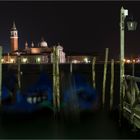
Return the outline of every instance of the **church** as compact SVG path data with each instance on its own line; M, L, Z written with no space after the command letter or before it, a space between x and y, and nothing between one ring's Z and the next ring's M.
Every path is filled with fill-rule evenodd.
M52 63L53 61L53 56L52 58L53 52L53 47L49 47L46 41L42 38L40 42L36 45L32 42L29 46L28 42L25 42L25 45L23 50L20 49L18 43L18 31L16 27L15 23L14 21L10 32L10 52L4 55L3 54L2 63L17 63L19 57L20 59L20 63ZM64 63L66 62L66 58L65 53L63 50L63 48L59 43L56 47L58 48L59 54L59 61L60 63Z

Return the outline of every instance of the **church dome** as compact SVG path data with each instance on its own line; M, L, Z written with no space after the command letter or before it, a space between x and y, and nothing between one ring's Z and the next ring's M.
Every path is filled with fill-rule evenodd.
M42 38L41 42L40 43L40 47L48 47L48 45L46 41Z
M40 44L41 47L47 47L48 46L46 41L42 41Z

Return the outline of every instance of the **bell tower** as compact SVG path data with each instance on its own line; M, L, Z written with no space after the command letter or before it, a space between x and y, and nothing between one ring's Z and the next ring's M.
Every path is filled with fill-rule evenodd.
M13 25L10 32L10 36L11 46L11 52L15 52L14 51L18 50L18 32L16 28L15 22L13 22Z

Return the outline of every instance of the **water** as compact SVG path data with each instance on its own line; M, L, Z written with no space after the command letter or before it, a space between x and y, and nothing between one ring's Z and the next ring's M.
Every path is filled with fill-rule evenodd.
M110 113L107 108L109 103L109 89L110 71L108 71L107 81L106 98L106 107L103 111L99 108L94 108L96 104L95 105L96 93L99 100L101 97L102 88L103 69L103 65L99 65L96 69L96 81L98 81L97 86L97 92L92 92L94 91L91 87L91 68L89 64L87 67L76 66L76 64L73 68L73 77L69 73L69 68L65 67L65 68L60 67L60 70L62 70L61 77L62 82L61 83L61 99L63 102L63 107L60 114L54 117L53 110L51 107L42 108L42 109L35 112L22 113L18 113L14 112L14 114L0 114L0 138L35 138L66 138L64 139L73 138L110 138L114 139L123 138L140 138L140 131L134 132L131 131L132 126L128 124L128 122L124 119L122 127L119 126L118 119L118 111L116 107L118 104L118 100L119 98L118 93L119 88L118 87L119 75L118 66L115 67L115 85L114 102L115 100L114 107L114 111ZM44 68L47 73L50 66L46 67L40 66L42 68L30 66L28 68L24 66L20 68L23 72L24 78L22 75L22 91L26 91L29 87L33 87L33 92L36 88L37 78L40 81L42 86L44 83L49 85L51 81L48 84L42 76L40 77L40 73ZM87 99L92 97L94 98L91 101ZM45 90L49 90L51 94L51 89L45 88ZM13 82L9 82L10 87L12 87L10 84L13 84ZM5 78L7 76L3 76L5 80L9 80ZM50 95L49 97L50 101L52 99ZM44 87L40 86L43 91ZM11 91L14 91L14 89L10 88ZM34 68L34 71L30 70ZM79 75L81 76L77 76L77 72ZM129 73L131 71L126 71ZM80 93L80 98L78 97ZM52 75L49 76L52 78ZM86 78L83 77L86 75ZM136 74L138 74L139 70Z
M48 114L38 113L26 116L27 115L21 116L13 116L10 118L4 118L0 117L0 138L15 138L13 139L20 138L63 138L67 139L72 138L81 138L79 139L86 138L109 138L113 139L118 138L127 138L125 139L132 138L140 138L140 132L132 132L128 123L124 122L124 126L120 128L118 122L118 118L117 118L115 112L113 112L114 115L109 114L108 112L99 110L100 111L92 112L85 112L80 114L80 116L79 121L71 120L65 120L62 116L58 118L54 118L53 114L49 113Z

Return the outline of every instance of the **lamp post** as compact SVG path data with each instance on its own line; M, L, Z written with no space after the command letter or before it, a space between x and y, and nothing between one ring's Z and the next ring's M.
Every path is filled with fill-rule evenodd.
M125 19L127 15L128 17L128 10L123 8L124 7L121 7L120 14L120 111L119 115L120 114L119 120L121 123L121 119L123 108L123 100L125 89L123 85L124 77L124 72L125 74L124 69L124 57L125 59L124 54L124 48L125 44L124 39L125 35L124 37L125 25ZM128 30L132 31L136 30L137 24L137 22L135 21L131 21L133 20L127 22Z
M123 84L124 72L124 37L125 23L125 19L128 14L128 10L126 10L122 7L121 6L120 15L120 114L119 121L121 121L121 117L123 108L123 101L122 103L123 99L124 90L123 86L124 88Z

